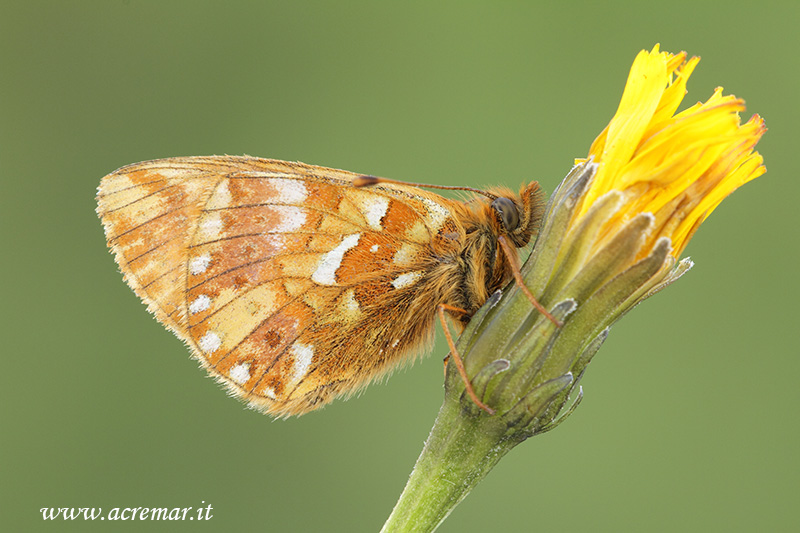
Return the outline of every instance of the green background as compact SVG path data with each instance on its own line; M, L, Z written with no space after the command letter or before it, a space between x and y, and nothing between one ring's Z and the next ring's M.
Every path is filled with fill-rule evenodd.
M7 531L123 530L254 531L377 531L399 495L442 400L442 334L431 356L353 399L296 419L278 422L246 409L207 378L180 342L157 323L120 278L94 213L94 190L102 176L123 164L177 155L246 154L312 163L425 183L511 186L535 178L550 192L613 115L634 54L659 42L666 51L686 50L703 58L689 85L688 103L707 98L717 84L747 100L748 110L765 116L769 131L760 146L769 173L731 196L704 225L687 249L697 266L678 283L643 305L617 325L584 378L585 401L565 425L516 448L454 512L439 531L774 531L798 528L798 307L797 155L799 16L789 2L572 2L554 3L472 2L128 2L3 2L0 8L0 191L2 311L0 397L0 529ZM197 507L212 504L213 520L161 523L43 522L41 507Z

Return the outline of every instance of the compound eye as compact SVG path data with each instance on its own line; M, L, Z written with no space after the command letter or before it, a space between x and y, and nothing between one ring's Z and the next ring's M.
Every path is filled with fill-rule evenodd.
M515 204L511 199L503 197L498 197L492 201L491 206L498 214L506 230L510 232L516 229L519 224L519 213Z

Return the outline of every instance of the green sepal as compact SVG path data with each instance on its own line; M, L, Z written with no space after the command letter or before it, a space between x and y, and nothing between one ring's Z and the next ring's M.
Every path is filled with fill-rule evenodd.
M514 337L506 356L512 365L512 372L507 373L498 383L493 395L487 398L491 405L496 406L501 412L506 410L515 404L529 391L540 370L549 356L551 348L560 332L560 328L531 308L530 314L538 320L531 326L526 326L525 322ZM562 322L577 308L574 300L564 300L553 307L550 312L558 320Z
M580 204L582 196L592 180L597 170L597 164L589 162L574 167L567 176L553 195L546 209L543 227L540 231L531 255L521 269L526 284L533 294L541 294L549 282L554 270L556 261L561 249L560 243L562 243L567 232L575 211Z
M504 420L509 427L509 436L517 440L523 440L537 433L541 427L544 427L552 421L542 416L550 407L556 398L565 391L569 390L574 382L574 377L572 373L568 373L544 382L531 390L514 406L503 416Z
M489 387L494 378L506 371L511 367L511 363L506 359L497 359L484 366L471 380L472 387L478 398L485 403L490 392ZM464 391L461 395L460 401L463 409L474 417L484 412L478 407L469 395L464 387Z
M578 355L572 360L570 354L582 353L586 345L592 342L599 333L613 323L625 310L625 304L631 305L629 298L660 271L669 251L668 242L658 244L648 256L608 281L591 295L573 314L565 325L552 349L553 354L549 357L545 370L545 375L557 375L571 370L574 362L578 360Z
M603 224L611 218L619 207L622 195L616 191L611 191L598 199L580 220L579 225L565 236L565 242L560 245L561 252L555 263L555 273L542 296L543 300L547 301L549 295L557 293L581 268L586 263L598 233Z
M558 294L557 299L572 298L576 300L581 304L610 278L620 271L628 264L632 263L644 243L644 236L652 227L654 223L654 216L649 213L640 213L627 222L600 250L595 253L573 278Z

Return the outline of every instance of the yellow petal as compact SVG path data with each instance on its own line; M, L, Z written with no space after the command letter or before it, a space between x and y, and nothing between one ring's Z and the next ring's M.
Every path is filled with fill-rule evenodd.
M655 228L641 254L645 255L660 237L669 237L673 244L673 255L678 256L700 224L727 195L740 186L765 172L761 155L752 151L765 130L763 120L756 115L744 125L740 124L739 113L745 109L744 102L718 88L706 102L697 104L675 114L685 94L687 81L699 61L697 57L686 60L686 53L674 55L662 52L657 45L651 52L643 51L636 56L618 109L608 126L593 143L589 153L600 166L593 182L584 199L580 214L586 213L596 199L611 190L623 192L624 204L602 230L601 236L612 236L620 224L645 211L655 215Z

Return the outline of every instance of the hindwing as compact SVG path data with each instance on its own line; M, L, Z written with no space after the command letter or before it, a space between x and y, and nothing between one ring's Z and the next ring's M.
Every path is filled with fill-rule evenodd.
M187 342L207 370L252 405L275 415L304 413L338 394L349 393L395 366L403 354L428 338L436 297L424 295L438 289L442 266L437 257L459 249L464 232L454 215L464 204L411 187L390 184L358 189L350 184L359 174L303 164L257 158L220 156L163 159L126 166L103 178L98 191L98 212L124 278L159 320Z

